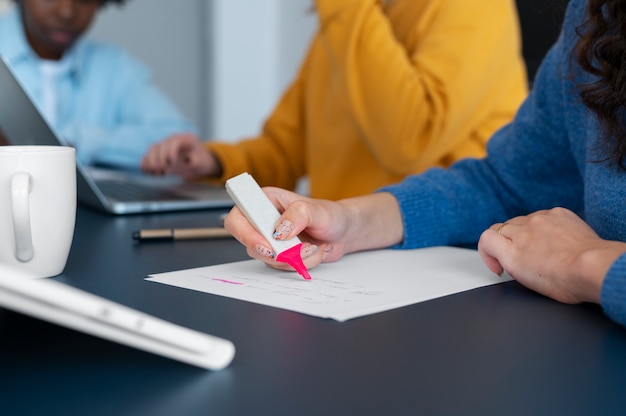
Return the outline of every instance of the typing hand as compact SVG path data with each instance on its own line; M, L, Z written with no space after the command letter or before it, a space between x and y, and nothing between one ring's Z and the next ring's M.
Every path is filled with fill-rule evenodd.
M170 136L157 144L152 145L144 157L141 163L141 168L144 172L155 175L163 175L172 174L179 175L187 179L191 179L206 176L218 176L221 172L221 168L217 160L205 147L203 143L197 136L187 133Z

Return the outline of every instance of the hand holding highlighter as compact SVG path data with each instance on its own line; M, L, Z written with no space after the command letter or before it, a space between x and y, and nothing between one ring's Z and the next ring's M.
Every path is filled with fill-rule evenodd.
M279 262L284 262L290 265L306 280L310 280L311 277L303 263L300 253L302 244L300 240L296 237L288 240L278 240L273 237L276 224L281 215L250 174L243 173L226 181L226 190L247 219L268 242L276 254L275 260Z

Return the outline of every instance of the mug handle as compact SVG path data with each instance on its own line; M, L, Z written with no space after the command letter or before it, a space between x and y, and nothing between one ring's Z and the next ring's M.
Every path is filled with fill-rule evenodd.
M22 262L28 262L34 257L34 251L32 241L29 201L29 196L32 186L31 176L25 172L17 172L11 178L12 212L13 223L15 238L15 257Z

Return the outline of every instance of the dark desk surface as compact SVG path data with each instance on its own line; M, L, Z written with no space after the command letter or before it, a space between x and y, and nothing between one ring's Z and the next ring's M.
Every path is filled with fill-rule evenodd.
M247 259L244 249L234 240L165 242L138 244L131 240L131 231L140 228L218 226L218 211L113 217L80 207L74 242L65 272L56 279L185 326L233 340L238 352L230 368L217 372L210 372L0 309L0 415L338 415L592 415L626 414L626 330L609 321L597 306L565 306L530 292L514 282L479 289L342 323L240 301L144 281L147 274Z

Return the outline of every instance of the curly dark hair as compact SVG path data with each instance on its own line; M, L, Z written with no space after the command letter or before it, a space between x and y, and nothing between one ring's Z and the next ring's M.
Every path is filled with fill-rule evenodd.
M597 80L591 83L579 86L580 95L584 104L595 113L603 129L604 137L600 144L604 150L603 161L608 161L626 170L624 159L626 155L626 127L624 119L626 104L626 3L622 0L589 0L588 7L588 18L577 30L580 37L575 48L575 56L580 66L586 71L597 76Z

